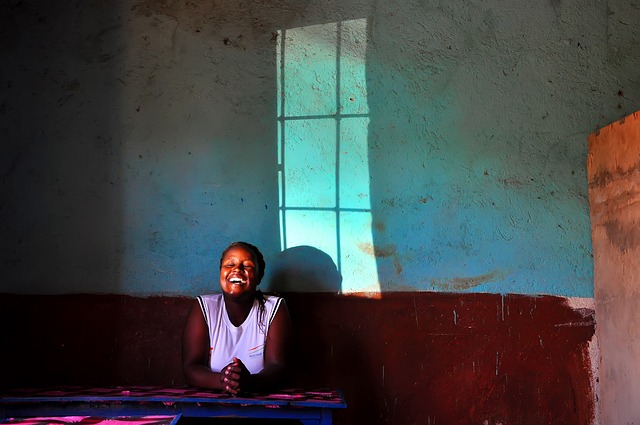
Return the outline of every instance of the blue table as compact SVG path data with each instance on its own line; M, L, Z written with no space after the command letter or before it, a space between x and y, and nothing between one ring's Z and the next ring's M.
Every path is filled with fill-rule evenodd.
M186 418L207 417L260 418L281 419L296 419L307 425L331 425L333 410L347 408L342 392L335 389L302 390L293 389L271 394L255 394L239 397L221 393L190 388L171 388L152 386L137 386L133 387L103 387L99 388L77 387L62 387L42 389L17 389L0 393L0 419L42 416L116 416L179 415Z

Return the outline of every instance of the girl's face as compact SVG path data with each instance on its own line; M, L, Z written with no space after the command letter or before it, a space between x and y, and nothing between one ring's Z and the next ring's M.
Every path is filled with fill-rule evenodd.
M229 250L222 259L220 271L220 283L222 291L229 296L236 297L240 297L248 295L254 296L258 282L258 266L251 251L241 246L237 246Z

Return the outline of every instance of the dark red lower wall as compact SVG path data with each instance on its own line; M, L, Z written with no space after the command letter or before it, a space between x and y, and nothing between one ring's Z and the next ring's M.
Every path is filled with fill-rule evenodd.
M594 399L588 344L594 333L593 310L571 309L563 298L481 294L401 293L385 294L379 299L320 294L285 294L296 327L295 386L331 386L344 388L349 408L335 416L337 424L483 424L589 424L594 413ZM4 387L72 384L91 385L184 385L180 366L181 327L192 300L179 297L140 298L116 295L77 295L43 296L0 295L0 316L3 338L0 353L0 382Z

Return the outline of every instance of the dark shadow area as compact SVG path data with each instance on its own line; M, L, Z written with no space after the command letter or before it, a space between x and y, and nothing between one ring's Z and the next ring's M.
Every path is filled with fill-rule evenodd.
M116 58L122 47L120 13L113 3L87 2L80 7L72 2L50 2L40 0L4 1L0 6L0 52L4 60L0 72L0 138L4 147L0 159L0 226L3 236L0 245L2 291L24 293L119 292L122 245L122 182L120 178L121 135L120 84L116 77Z
M380 357L384 358L386 351L382 349L371 351L372 341L381 341L375 336L380 324L374 319L383 311L376 309L376 300L325 293L285 293L284 295L292 317L295 339L295 350L292 381L293 387L310 388L332 387L343 389L348 407L344 410L336 411L334 415L337 423L341 424L356 423L368 424L379 423L384 413L379 402L384 396L384 389L379 385Z
M0 352L0 388L72 385L92 386L145 385L178 386L185 385L181 362L182 332L188 310L194 300L184 297L154 297L142 298L123 295L22 295L0 294L0 322L2 326L3 348Z
M342 278L335 264L330 256L319 249L309 246L297 246L283 251L272 259L268 267L269 273L267 281L271 289L277 292L321 292L340 293Z

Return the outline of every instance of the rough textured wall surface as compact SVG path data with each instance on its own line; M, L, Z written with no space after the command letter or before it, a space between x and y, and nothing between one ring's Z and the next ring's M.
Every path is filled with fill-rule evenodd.
M640 390L640 372L637 366L640 362L640 313L637 308L640 297L640 113L635 113L622 120L604 128L589 137L588 167L594 261L594 294L598 326L597 331L601 357L600 372L600 399L603 424L629 424L640 423L640 406L637 401Z
M593 279L585 165L587 134L640 108L638 9L622 0L525 2L481 1L243 1L77 1L9 0L0 5L0 136L4 145L0 161L1 291L19 293L97 292L142 294L210 292L217 255L230 240L247 239L262 247L270 264L288 241L318 249L333 260L343 278L319 289L295 281L295 290L468 291L591 297ZM309 161L298 169L303 177L322 168L321 180L310 179L299 194L308 201L324 193L333 196L314 220L292 210L299 222L282 220L283 193L281 172L299 146L310 146L308 135L327 134L331 143L301 154ZM318 115L331 117L315 128L300 120ZM361 193L366 202L336 206L331 200L357 200ZM333 74L324 75L330 62L337 67ZM335 89L333 98L315 96ZM356 144L344 154L342 143ZM328 27L341 31L326 38Z
M594 333L593 305L569 305L563 297L484 294L450 294L414 292L386 294L376 299L321 293L284 293L293 319L296 345L292 386L316 387L331 386L344 389L349 408L336 414L336 424L550 424L579 425L592 424L596 410L590 365L590 342ZM143 298L120 295L64 295L52 296L0 295L0 320L22 323L3 332L3 342L12 348L0 350L0 387L19 385L184 385L180 364L180 338L188 308L194 300L183 297L155 297Z

